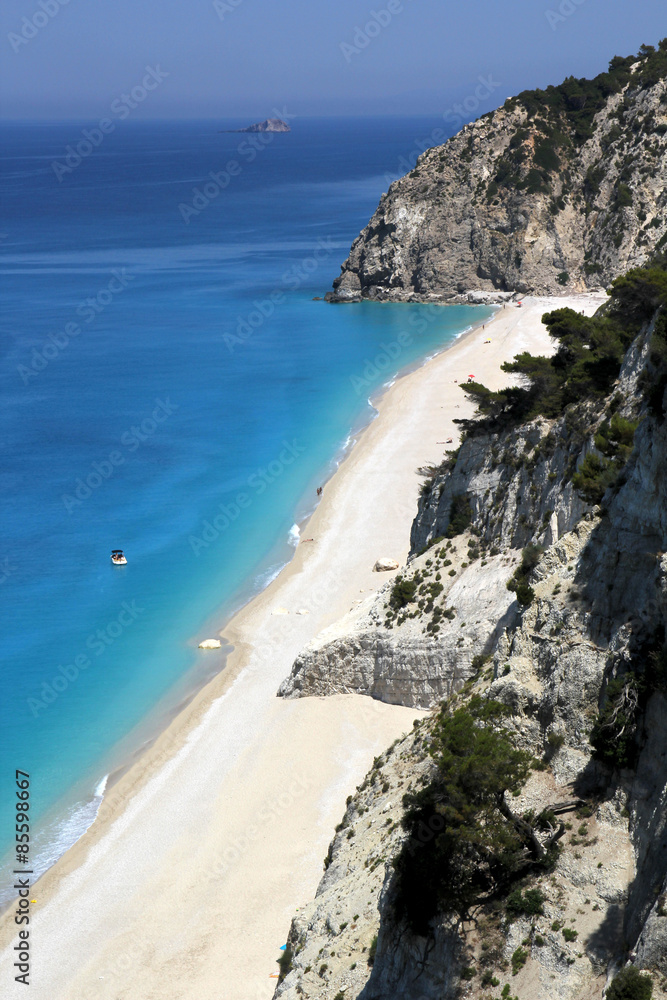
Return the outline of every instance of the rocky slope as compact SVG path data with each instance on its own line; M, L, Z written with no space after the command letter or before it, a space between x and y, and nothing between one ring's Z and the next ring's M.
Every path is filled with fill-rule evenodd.
M284 121L278 118L270 118L261 122L253 124L247 127L233 131L241 133L263 133L267 132L272 133L283 133L291 131L291 127Z
M365 298L381 300L445 300L474 291L548 294L608 285L618 274L643 262L667 240L667 39L655 53L646 48L639 56L612 60L610 71L592 81L568 79L561 87L523 93L464 129L442 146L425 151L410 174L390 185L369 224L356 240L328 299L344 303Z
M405 842L402 796L428 782L434 766L428 755L435 718L416 723L413 733L384 753L353 796L331 844L317 896L291 923L286 976L277 988L276 997L432 1000L449 997L581 1000L600 996L614 974L628 962L652 975L654 999L667 995L667 697L661 684L642 689L639 755L633 767L612 769L592 753L590 737L615 678L628 678L646 662L646 643L664 639L667 616L667 422L647 406L645 369L653 353L647 326L628 352L610 397L573 407L558 420L539 419L491 437L474 435L427 481L413 528L411 561L377 596L302 653L281 692L288 697L351 689L390 701L426 706L448 697L465 706L476 692L510 706L513 741L540 761L513 806L525 815L555 807L568 828L554 871L535 874L526 884L543 895L541 912L516 916L501 899L479 910L471 923L435 920L429 940L411 932L396 910L396 876L392 864ZM599 427L612 411L639 422L628 464L599 507L584 501L572 484L573 472L599 443ZM537 544L543 550L529 574L532 598L521 606L505 583L519 564L522 546ZM465 515L451 538L456 498L466 497Z

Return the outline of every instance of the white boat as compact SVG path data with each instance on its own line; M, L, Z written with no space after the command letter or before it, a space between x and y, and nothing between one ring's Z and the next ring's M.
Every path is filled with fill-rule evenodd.
M112 550L111 557L111 561L113 565L127 565L127 560L124 555L122 550Z

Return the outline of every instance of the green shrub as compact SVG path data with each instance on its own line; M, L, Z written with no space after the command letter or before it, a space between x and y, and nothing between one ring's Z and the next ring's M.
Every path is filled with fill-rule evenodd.
M523 915L534 916L544 914L543 904L546 898L540 889L529 889L524 893L518 888L507 896L506 907L508 915L512 918L516 918Z
M535 144L534 160L537 165L550 172L555 172L559 171L561 164L553 144L547 140Z
M368 965L372 966L374 963L377 951L378 935L376 934L373 938L369 947L368 958Z
M507 589L515 592L518 602L524 606L529 606L535 598L535 592L528 582L529 575L537 565L543 553L543 547L530 542L523 550L521 563L507 584Z
M563 734L550 731L547 737L547 743L552 749L557 750L561 748L565 742L565 738Z
M469 967L464 967L461 971L461 979L466 981L470 981L476 976L477 972L476 968L472 966L467 966Z
M572 480L575 488L588 503L599 504L608 488L616 482L618 475L618 471L611 461L598 455L594 452L590 452L585 457L579 469L574 475Z
M447 538L452 538L465 532L472 522L473 512L469 500L465 494L461 494L453 497L450 509L449 520L449 525L446 532Z
M617 187L614 200L612 204L612 209L616 211L621 208L631 206L633 203L633 198L631 189L626 184L621 182Z
M472 657L471 666L472 670L476 673L480 671L492 658L490 654L478 654Z
M564 286L568 284L570 280L570 277L568 271L562 271L557 275L557 279L558 283Z
M628 966L619 972L612 981L606 994L606 1000L651 1000L653 984L650 976L641 974L635 966Z
M526 963L528 956L527 950L522 947L518 947L514 952L511 959L512 969L512 974L516 976Z
M570 927L564 927L562 932L564 939L568 942L572 942L576 940L578 936L578 932Z
M390 593L389 602L390 607L395 610L399 610L405 607L410 603L415 602L418 585L418 581L413 578L409 580L401 576L397 576L395 580Z

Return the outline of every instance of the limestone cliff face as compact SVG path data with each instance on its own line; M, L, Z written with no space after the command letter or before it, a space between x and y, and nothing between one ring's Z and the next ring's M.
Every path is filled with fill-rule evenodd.
M376 597L348 615L336 626L322 632L296 659L291 674L280 687L279 694L288 698L355 691L389 703L422 708L432 707L459 690L471 675L473 658L492 649L503 630L515 617L515 599L505 586L517 556L507 555L492 557L484 568L477 564L450 578L447 573L438 606L455 608L454 619L437 636L427 629L428 619L419 616L390 627L385 623L387 603L391 589L390 583ZM448 551L452 562L463 563L467 556L466 544L460 540ZM429 575L429 555L425 554L411 564L411 571Z
M278 997L432 1000L463 995L479 1000L500 994L503 983L525 1000L580 1000L601 995L611 976L629 959L654 976L654 998L667 996L667 698L659 687L649 696L643 716L642 748L635 771L610 772L593 759L589 738L609 681L638 660L644 642L667 626L667 423L647 413L640 389L649 330L629 350L615 392L622 394L624 414L641 419L623 476L604 496L604 509L584 503L571 486L572 472L589 449L608 404L584 406L558 421L537 421L492 438L472 437L432 479L421 500L412 535L413 557L398 575L424 588L423 606L392 607L395 581L302 653L281 693L291 696L351 689L390 701L426 706L464 687L460 697L481 693L510 705L516 743L545 761L546 769L532 773L516 808L538 812L557 801L572 824L555 871L536 880L545 897L543 915L515 920L481 917L476 926L457 927L445 920L434 926L430 941L411 935L395 915L392 861L403 844L401 796L429 778L429 718L377 759L371 772L352 796L329 850L317 898L295 917L289 934L293 967L275 993ZM539 542L545 551L531 578L535 599L522 608L504 585L528 541ZM463 494L470 499L469 529L448 542L440 537L449 528L452 499ZM517 948L526 951L525 965L511 972Z
M616 82L618 92L596 97L600 109L584 129L579 118L594 99L568 81L560 87L518 96L496 111L467 126L445 144L425 151L410 174L392 184L367 226L354 243L328 300L343 302L366 298L380 300L443 300L475 290L547 294L605 286L620 273L644 262L667 235L667 86L664 73L645 73L645 61L640 58ZM562 91L562 101L548 103L555 90Z

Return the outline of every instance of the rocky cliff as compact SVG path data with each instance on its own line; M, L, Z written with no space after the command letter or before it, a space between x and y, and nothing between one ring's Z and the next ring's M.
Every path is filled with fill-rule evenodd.
M609 394L583 400L556 418L539 417L492 432L482 427L426 479L413 529L411 561L376 596L303 652L280 691L285 697L353 690L384 700L422 706L468 706L476 695L507 706L513 743L532 755L535 767L511 805L524 818L549 815L548 826L564 823L557 858L549 870L537 870L518 885L540 903L530 912L500 893L463 919L441 912L422 937L399 910L396 863L404 851L430 843L434 832L406 834L404 795L427 787L435 772L430 752L440 715L416 723L413 733L384 753L353 795L329 849L316 899L293 919L278 997L432 1000L445 997L598 998L621 968L651 974L654 998L667 996L667 484L666 386L653 318L633 341ZM586 470L603 476L612 426L632 438L621 467L592 498Z
M291 127L284 121L278 118L270 118L261 122L253 124L247 127L233 131L241 133L262 133L266 132L273 133L283 133L291 131Z
M667 240L667 80L667 38L656 51L644 46L638 56L612 60L608 71L591 81L569 78L559 87L524 92L461 131L443 145L424 152L411 173L391 185L366 228L356 240L328 299L342 303L366 298L380 300L445 300L474 291L548 294L604 286L629 267L640 265Z

